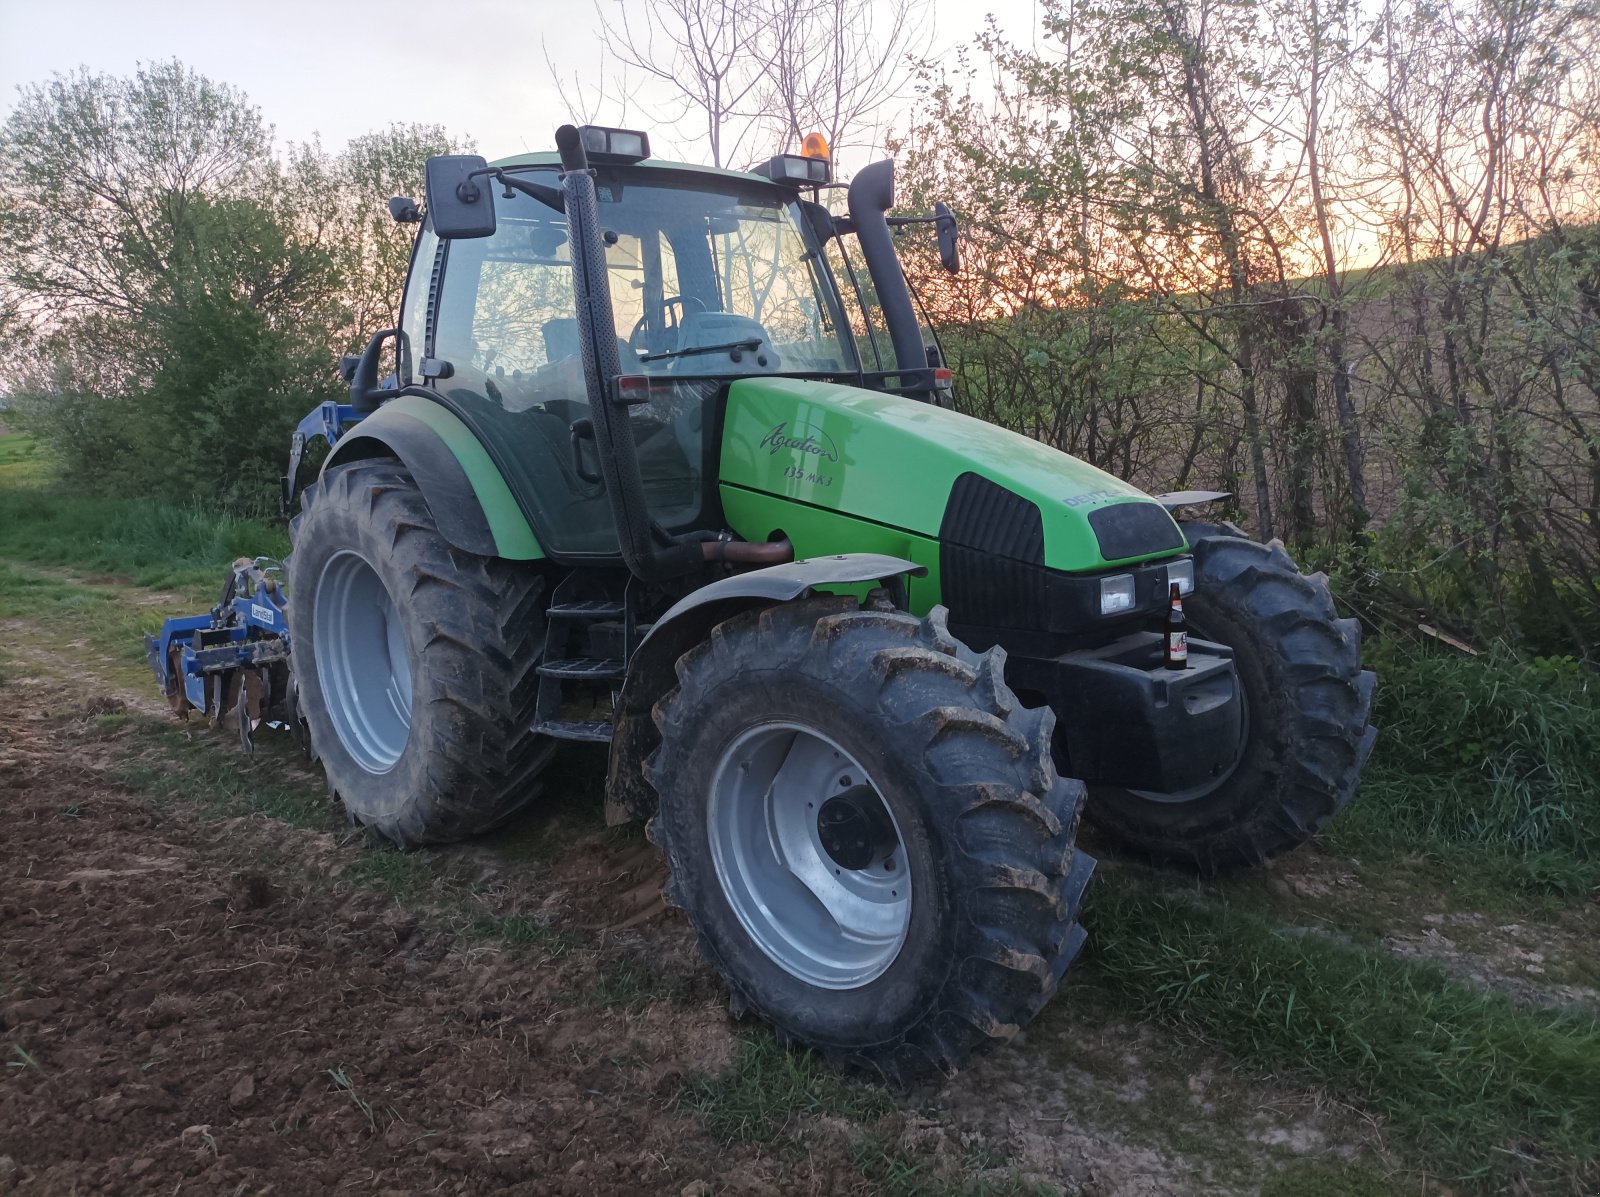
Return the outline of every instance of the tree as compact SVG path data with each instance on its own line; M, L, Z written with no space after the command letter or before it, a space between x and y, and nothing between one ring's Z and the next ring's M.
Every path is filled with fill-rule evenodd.
M869 126L906 87L913 59L932 44L930 0L888 0L870 5L844 0L667 0L645 7L643 17L631 16L627 4L619 2L615 21L597 8L605 37L623 68L674 98L678 110L671 120L695 128L694 138L704 137L713 166L741 166L786 144L797 151L801 137L821 131L835 150L869 143ZM631 93L621 81L614 88L623 97ZM564 82L552 67L559 88Z
M19 100L0 132L0 215L7 233L0 241L0 278L25 299L24 308L33 319L54 320L93 308L135 317L160 285L190 205L200 196L238 196L253 193L267 179L272 132L242 94L171 61L140 67L131 78L121 79L81 70L22 88Z
M54 449L69 481L104 493L188 499L206 493L231 506L268 509L283 442L301 412L329 394L333 373L327 333L345 317L334 257L295 208L271 153L270 132L242 95L172 62L144 68L126 80L80 71L29 87L0 132L0 203L9 235L0 247L0 275L26 317L30 343L12 350L17 417Z

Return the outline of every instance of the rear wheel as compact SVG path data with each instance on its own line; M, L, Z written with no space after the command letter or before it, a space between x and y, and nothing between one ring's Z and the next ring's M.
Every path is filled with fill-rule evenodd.
M678 662L679 686L656 707L662 743L645 768L661 802L651 829L669 864L668 899L688 913L705 956L728 980L732 1006L770 1019L785 1039L897 1078L957 1068L976 1046L1012 1036L1049 999L1084 938L1075 917L1093 861L1073 846L1082 786L1057 777L1048 755L1053 714L1020 708L1003 679L1003 652L976 655L949 636L940 608L925 620L828 596L734 617Z
M535 669L543 644L542 577L527 565L472 555L453 548L440 536L426 502L406 469L393 461L363 461L335 468L306 490L305 510L293 527L295 550L287 564L293 598L289 611L298 706L330 784L353 820L401 846L456 840L486 830L535 796L535 779L553 752L553 742L531 733L537 685Z
M1337 618L1325 577L1301 575L1279 542L1266 545L1226 534L1193 538L1197 587L1184 604L1193 638L1223 643L1233 649L1244 702L1245 730L1238 764L1216 781L1177 793L1157 793L1102 786L1090 786L1086 817L1119 841L1158 860L1183 864L1207 873L1262 863L1307 841L1349 801L1376 733L1368 724L1375 676L1360 667L1360 627L1355 620Z

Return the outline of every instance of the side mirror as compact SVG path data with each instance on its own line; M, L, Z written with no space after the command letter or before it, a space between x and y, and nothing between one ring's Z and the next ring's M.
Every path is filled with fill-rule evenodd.
M959 230L957 220L951 209L943 201L935 203L935 220L941 263L946 272L957 273L960 268L959 243Z
M468 239L492 236L496 229L494 201L488 176L473 178L473 173L487 169L486 159L477 155L447 155L428 158L426 166L426 205L435 232L441 239Z
M393 220L397 223L419 223L423 217L414 201L408 197L400 196L394 196L388 202L388 209Z

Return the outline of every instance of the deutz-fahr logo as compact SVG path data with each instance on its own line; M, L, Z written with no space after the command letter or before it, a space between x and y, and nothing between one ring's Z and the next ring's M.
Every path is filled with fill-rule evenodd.
M815 456L828 462L838 462L839 456L835 443L826 433L803 424L797 425L791 433L787 422L780 422L765 435L759 443L759 447L769 447L769 455L775 455L784 448Z

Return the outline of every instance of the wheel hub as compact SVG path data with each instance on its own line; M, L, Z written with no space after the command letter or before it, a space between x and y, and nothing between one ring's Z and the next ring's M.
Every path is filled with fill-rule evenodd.
M723 749L713 777L706 818L715 873L733 914L765 956L792 975L821 988L847 990L866 985L887 971L899 954L911 923L912 885L910 862L894 817L858 760L820 729L791 722L769 722L745 730Z
M892 852L897 840L893 826L880 798L869 786L859 785L826 801L819 810L817 819L819 839L827 855L840 867L858 871L867 867L875 860Z

